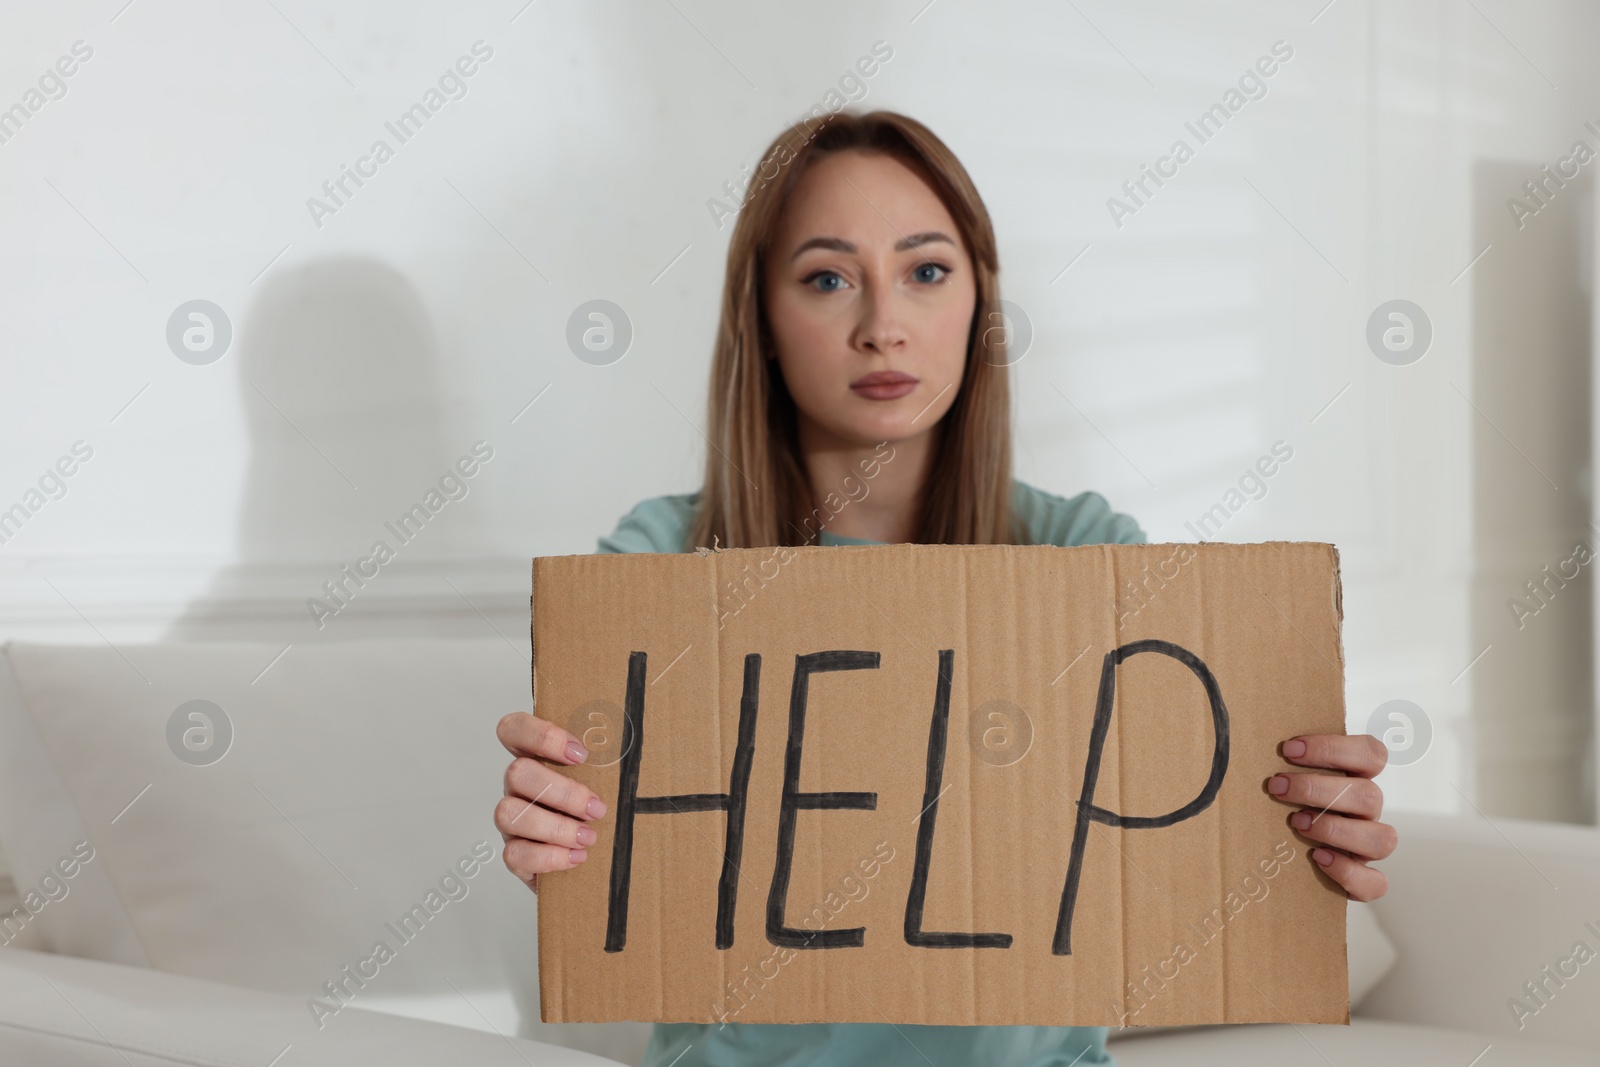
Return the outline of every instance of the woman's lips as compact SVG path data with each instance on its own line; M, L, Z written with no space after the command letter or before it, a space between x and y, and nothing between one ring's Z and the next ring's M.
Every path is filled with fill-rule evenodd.
M874 372L859 379L851 385L851 389L860 396L874 400L892 400L906 395L915 389L919 380L908 375L891 372Z

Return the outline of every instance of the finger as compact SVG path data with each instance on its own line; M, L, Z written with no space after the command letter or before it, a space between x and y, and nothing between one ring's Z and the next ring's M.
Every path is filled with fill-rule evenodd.
M515 756L544 758L571 765L583 762L589 756L586 747L570 732L552 723L525 712L515 712L502 717L497 726L497 736L504 747Z
M508 766L504 782L504 793L509 796L519 797L582 819L600 818L606 813L607 805L592 790L535 759L519 757Z
M512 839L502 851L503 861L510 871L525 882L531 882L535 875L571 869L586 860L585 850L518 839Z
M1329 877L1342 887L1350 898L1359 902L1368 902L1384 895L1388 887L1387 877L1380 871L1346 855L1326 849L1317 848L1310 851L1311 858Z
M1278 800L1320 811L1335 811L1367 819L1378 819L1382 809L1382 791L1376 784L1365 778L1307 773L1277 774L1267 780L1267 791Z
M1303 810L1290 815L1290 824L1303 836L1367 860L1381 860L1392 854L1397 846L1397 833L1393 827L1384 823L1363 819L1353 819L1340 815Z
M596 831L588 825L518 797L505 796L496 804L493 821L507 843L517 838L583 849L594 843L597 838Z
M1284 742L1282 748L1284 758L1303 766L1341 770L1360 777L1373 778L1386 766L1388 750L1378 738L1369 734L1356 735L1303 735Z

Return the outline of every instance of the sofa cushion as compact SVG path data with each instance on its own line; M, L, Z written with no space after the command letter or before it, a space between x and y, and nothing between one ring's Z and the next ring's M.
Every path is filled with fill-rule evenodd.
M1347 905L1346 924L1347 952L1347 968L1350 1004L1353 1012L1393 967L1397 959L1397 949L1382 927L1372 905L1351 900Z
M23 889L79 849L73 876L59 879L66 892L31 915L52 951L96 956L303 998L326 995L325 985L350 970L374 974L353 998L448 994L444 977L463 989L511 989L528 1019L537 1019L536 898L502 866L492 814L508 757L495 738L495 723L505 712L529 706L528 664L518 649L497 638L491 641L388 640L290 647L254 643L58 646L12 643L4 649L14 690L10 716L24 716L38 757L0 777L0 806L13 830L19 811L37 815L46 832L8 834L4 843ZM220 760L186 748L183 731L203 747L205 724L178 711L197 699L221 709L233 736ZM371 962L380 941L393 955L379 966Z
M1383 864L1391 889L1372 906L1398 947L1399 962L1360 1008L1369 1017L1585 1045L1600 1051L1600 943L1600 829L1493 817L1469 810L1464 817L1394 813L1401 846Z
M1145 1035L1118 1042L1114 1051L1117 1067L1238 1067L1242 1064L1299 1064L1404 1065L1408 1067L1485 1067L1514 1064L1518 1067L1595 1067L1595 1051L1578 1046L1357 1018L1348 1025L1260 1025L1192 1028L1180 1032Z

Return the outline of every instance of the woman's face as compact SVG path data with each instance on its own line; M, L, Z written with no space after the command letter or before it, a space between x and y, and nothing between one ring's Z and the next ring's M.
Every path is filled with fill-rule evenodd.
M888 155L851 150L826 156L811 165L793 188L767 259L764 282L767 311L783 379L798 408L802 431L816 444L865 446L905 440L931 430L951 407L961 386L976 297L975 273L954 221L936 194L910 169Z

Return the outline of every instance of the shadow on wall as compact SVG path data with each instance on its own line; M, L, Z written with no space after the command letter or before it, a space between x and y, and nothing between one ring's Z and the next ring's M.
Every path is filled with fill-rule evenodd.
M474 524L464 512L477 510L466 478L459 499L445 498L449 514L403 527L406 541L388 528L437 485L471 442L445 439L451 418L443 392L439 348L420 293L403 274L368 258L329 258L272 273L241 324L236 347L241 406L248 420L251 451L238 527L236 564L219 573L166 632L164 640L272 640L286 643L373 636L370 610L385 602L391 613L408 584L400 572L447 555ZM341 571L375 555L377 541L385 542L395 557L359 585ZM306 602L314 597L336 612L319 620ZM324 589L325 581L345 590L344 606ZM413 632L435 632L418 620Z
M328 258L272 273L240 325L233 354L251 448L238 522L237 563L220 572L164 633L162 641L250 641L264 644L260 664L270 669L277 648L293 663L297 645L379 638L484 636L484 622L446 582L451 562L464 558L481 523L474 476L460 475L456 465L475 438L445 392L443 358L421 294L405 276L383 263L368 258ZM527 924L477 951L504 954L505 978L523 1033L538 1025L538 986L532 896L495 862L500 898L528 897ZM454 716L489 750L499 752L492 726L506 708L406 706L385 709L389 716ZM339 603L322 588L374 557L380 540L394 555L360 585L343 578L347 602L320 627L306 602ZM483 791L482 817L463 832L488 830L497 778L436 785L449 791ZM412 985L451 1002L458 995L430 975L411 975ZM264 669L261 692L268 703L296 698ZM420 766L437 765L432 752L413 751ZM419 502L438 511L419 519L411 511ZM508 654L506 667L525 677ZM285 776L301 773L281 764Z

